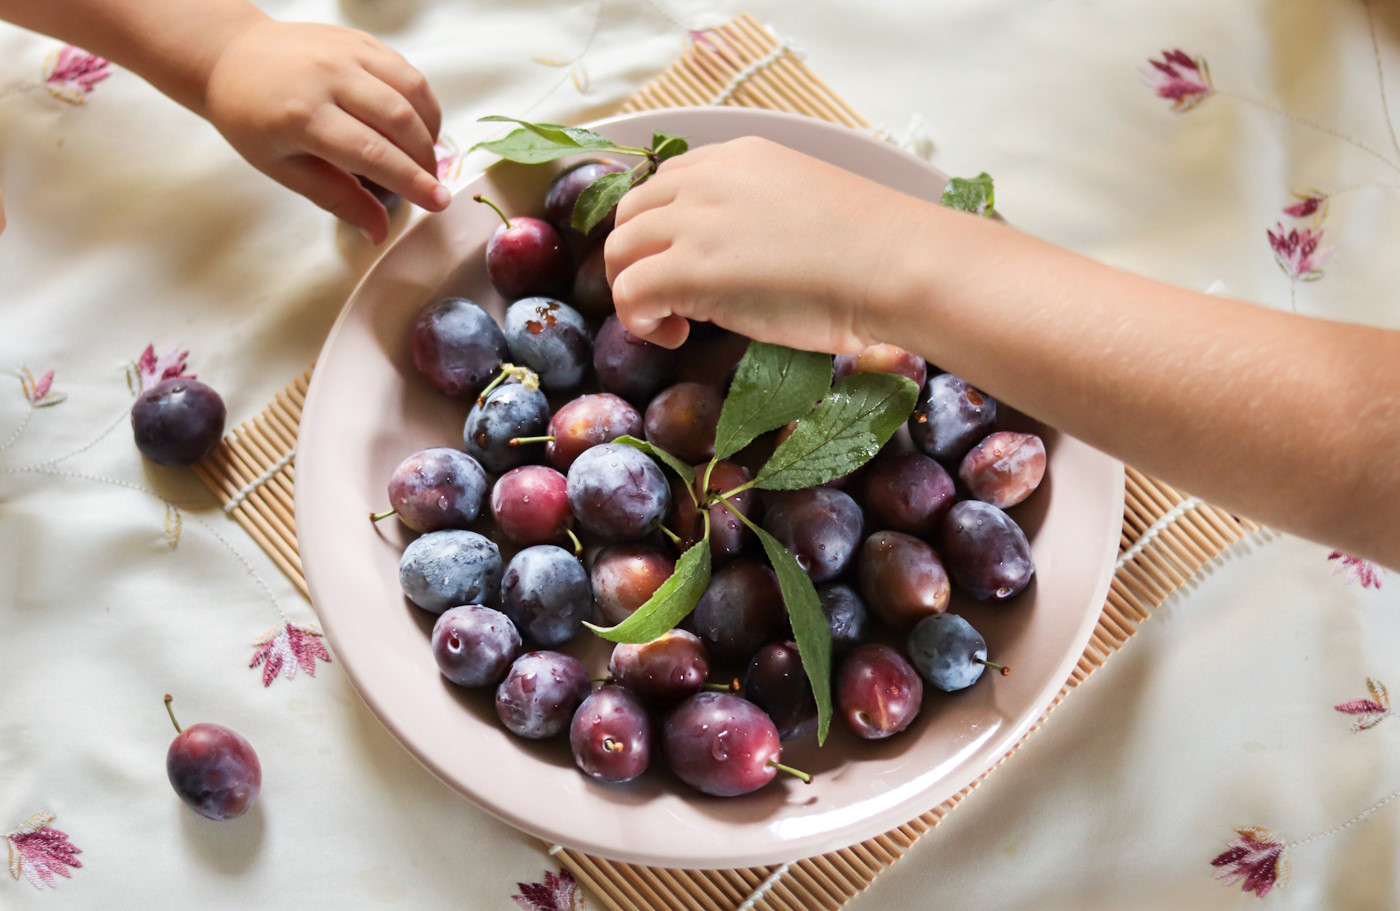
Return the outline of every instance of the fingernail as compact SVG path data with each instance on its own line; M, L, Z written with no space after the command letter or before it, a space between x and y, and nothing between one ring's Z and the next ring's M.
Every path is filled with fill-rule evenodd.
M368 243L374 246L375 242L373 236L368 230L360 226L358 230Z
M450 191L444 186L440 184L434 190L432 196L433 202L439 208L444 208L450 203L452 196Z

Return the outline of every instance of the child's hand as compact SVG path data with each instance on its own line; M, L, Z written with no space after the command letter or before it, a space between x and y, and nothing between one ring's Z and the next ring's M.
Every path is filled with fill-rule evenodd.
M871 307L885 292L879 287L891 257L903 256L917 237L926 204L781 146L754 137L696 149L663 163L656 175L626 195L618 207L616 227L606 241L606 266L618 315L632 333L670 348L682 343L688 331L687 318L708 321L759 340L826 352L852 352L874 341Z
M442 210L451 197L437 179L434 146L440 124L440 108L424 77L398 54L366 33L327 25L286 23L260 18L227 42L209 69L201 111L240 154L261 171L344 220L363 229L376 244L388 236L388 212L352 175L362 175L427 210Z

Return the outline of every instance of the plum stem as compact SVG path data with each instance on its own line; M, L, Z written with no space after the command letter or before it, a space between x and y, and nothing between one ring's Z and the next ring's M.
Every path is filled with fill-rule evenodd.
M712 691L725 692L735 694L739 693L741 686L739 678L731 678L730 683L706 682L701 688Z
M758 480L754 479L746 482L718 495L721 501L726 501L735 496L756 486Z
M538 375L527 367L522 367L507 363L502 363L500 372L479 394L476 401L478 406L484 406L487 395L502 383L509 379L515 379L529 389L539 389Z
M999 671L1002 676L1009 676L1011 672L1010 668L1002 664L984 659L975 657L972 659L977 663L981 664L988 668Z
M165 706L177 733L182 733L182 729L175 718L171 704L174 698L168 693L163 696L164 698Z
M495 211L503 220L507 229L512 227L510 220L499 206L489 199L480 194L473 195L473 200L487 205Z
M663 524L658 523L656 527L679 549L685 550L685 543L678 535Z
M384 512L376 513L371 512L369 515L370 520L376 523L381 520L396 514L396 509L392 508Z
M621 751L625 748L623 743L609 736L605 736L601 744L605 750L613 753Z
M573 545L575 558L582 561L583 553L583 546L580 540L571 528L566 527L565 532Z
M769 766L798 778L807 784L811 784L812 778L810 774L800 770L783 764L774 759L771 759L765 764Z
M518 437L512 438L508 441L508 445L514 447L538 443L547 443L556 441L553 435L537 436Z
M590 683L596 683L606 685L614 683L616 679L610 674L596 677L590 677Z

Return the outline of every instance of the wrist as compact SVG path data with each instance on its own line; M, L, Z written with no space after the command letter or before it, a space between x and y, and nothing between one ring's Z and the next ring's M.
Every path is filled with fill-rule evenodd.
M208 93L213 76L220 61L231 47L256 27L273 20L258 7L247 0L229 0L211 5L198 16L188 17L183 24L183 34L199 36L174 42L189 50L182 54L172 54L166 58L164 71L159 77L147 77L162 92L200 116L209 119Z
M935 318L933 304L937 298L949 232L958 228L947 224L950 213L931 202L905 197L904 204L884 222L886 228L875 241L881 248L873 262L878 264L868 279L862 304L863 324L858 328L869 343L886 343L909 347L914 333L923 336L923 327Z

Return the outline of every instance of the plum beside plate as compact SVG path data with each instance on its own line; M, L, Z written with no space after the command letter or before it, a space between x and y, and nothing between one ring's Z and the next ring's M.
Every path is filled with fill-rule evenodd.
M1067 680L1098 619L1111 579L1122 522L1123 466L1086 445L1028 420L1007 429L1041 434L1050 457L1042 489L1012 512L1031 538L1037 572L1030 589L992 614L955 596L950 609L978 616L978 628L1015 672L947 699L930 699L910 729L886 741L860 743L838 723L821 750L809 736L785 746L784 761L816 774L812 785L782 779L749 796L720 801L695 794L665 775L648 773L627 785L609 786L581 776L560 744L562 762L544 762L495 724L494 712L471 712L441 679L427 638L433 618L404 601L397 579L398 557L411 535L405 528L371 526L364 515L382 507L385 479L406 453L460 439L465 406L432 390L414 370L408 341L415 315L425 303L452 293L473 299L500 320L505 304L490 286L483 263L484 247L499 219L485 207L462 202L483 192L514 212L538 212L558 165L497 167L458 188L456 204L415 224L386 251L347 303L318 360L299 430L296 506L301 557L315 606L344 670L381 723L438 777L490 813L547 841L621 861L670 867L721 868L777 864L836 849L887 832L947 800L992 767L1034 724ZM938 200L947 177L922 160L855 131L811 119L763 111L718 108L650 112L603 121L593 126L622 144L647 144L657 129L685 136L694 147L756 133L922 198ZM597 639L566 647L596 672L605 667L611 646Z

